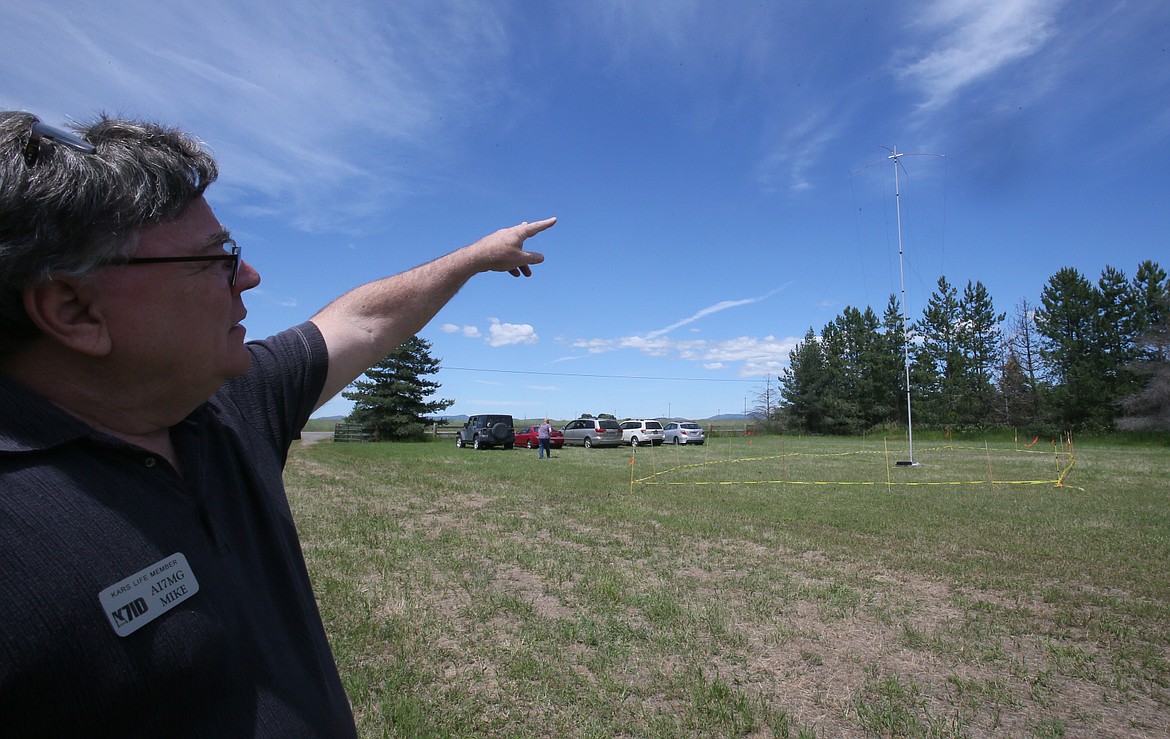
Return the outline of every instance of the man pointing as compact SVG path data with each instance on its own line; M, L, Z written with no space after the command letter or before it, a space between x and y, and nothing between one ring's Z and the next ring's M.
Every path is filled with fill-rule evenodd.
M471 277L488 270L528 276L544 256L523 249L526 240L555 224L555 218L506 228L406 272L363 285L339 297L307 321L261 341L245 343L243 294L261 279L203 196L218 174L216 162L188 135L155 124L106 118L72 132L52 127L25 112L0 113L0 601L5 613L0 632L0 725L5 736L354 736L354 721L322 627L281 479L288 446L314 410L423 327Z

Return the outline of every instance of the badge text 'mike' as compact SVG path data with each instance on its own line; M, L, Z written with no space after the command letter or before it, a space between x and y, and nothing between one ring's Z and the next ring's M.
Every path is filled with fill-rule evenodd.
M175 553L111 586L102 590L99 595L102 606L116 634L120 636L127 636L198 592L199 585L183 553Z

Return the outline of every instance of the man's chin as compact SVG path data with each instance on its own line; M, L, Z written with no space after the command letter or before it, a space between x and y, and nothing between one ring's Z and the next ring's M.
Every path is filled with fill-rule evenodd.
M251 353L241 344L239 350L242 354L234 359L232 363L227 369L229 378L237 377L246 373L250 366L252 358Z

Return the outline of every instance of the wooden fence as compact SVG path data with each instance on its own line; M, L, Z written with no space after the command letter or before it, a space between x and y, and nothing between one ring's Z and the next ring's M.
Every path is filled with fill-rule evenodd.
M359 424L339 423L334 426L333 439L334 443L347 442L369 442L374 440L374 432L373 428Z

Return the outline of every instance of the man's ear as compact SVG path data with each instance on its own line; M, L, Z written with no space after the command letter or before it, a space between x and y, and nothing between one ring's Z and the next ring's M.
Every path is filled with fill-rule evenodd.
M33 322L47 338L74 351L91 356L105 356L112 348L108 327L101 310L100 303L96 300L97 290L83 279L56 276L36 286L26 289L23 296L25 310Z

